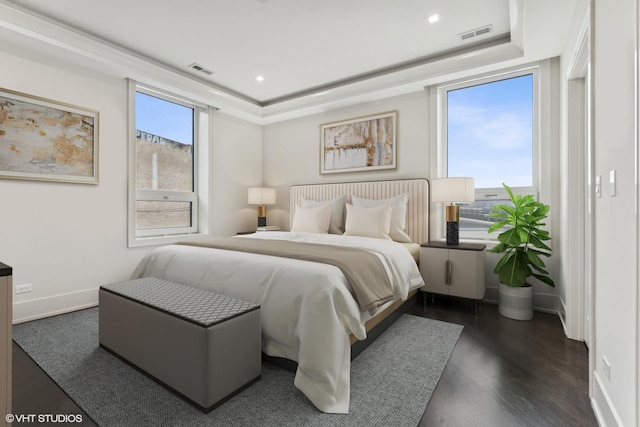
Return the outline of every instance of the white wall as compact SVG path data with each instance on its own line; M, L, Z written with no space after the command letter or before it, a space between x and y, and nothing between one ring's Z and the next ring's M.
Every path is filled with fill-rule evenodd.
M215 113L214 126L213 151L213 172L214 193L212 199L213 212L212 217L213 235L232 235L238 232L255 229L257 219L255 207L247 204L247 188L262 186L263 173L262 142L262 127L228 115L221 111Z
M24 320L97 304L97 287L102 284L127 279L137 263L151 248L127 249L127 85L125 80L91 75L80 70L58 68L0 52L0 87L96 110L100 112L99 159L99 185L87 185L2 179L0 183L0 260L13 267L14 285L33 283L33 292L14 296L14 320ZM214 234L233 234L253 224L256 215L246 208L246 185L260 184L262 179L261 128L216 112L215 120L211 192L216 196L211 205L212 229Z
M638 214L636 210L637 180L635 120L636 116L635 82L637 70L634 60L636 52L636 0L594 1L593 65L595 175L603 178L602 197L595 200L595 237L596 245L595 268L595 350L595 405L607 425L638 426L637 408L640 397L638 393L638 279L637 274ZM608 180L611 169L616 171L616 196L611 198ZM603 368L603 357L609 361L611 368L610 379Z

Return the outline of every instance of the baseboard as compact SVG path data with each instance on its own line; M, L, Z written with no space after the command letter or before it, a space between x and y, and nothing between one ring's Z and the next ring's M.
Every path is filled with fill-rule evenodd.
M498 304L498 288L496 287L486 287L485 294L483 301L485 303Z
M566 305L563 299L559 296L558 295L558 299L559 307L558 314L560 318L565 334L568 338L569 335L567 327L566 316Z
M535 292L534 295L534 311L543 312L554 314L559 314L558 308L560 304L558 295ZM487 287L483 301L487 303L498 304L498 287Z
M14 302L13 307L13 324L16 324L75 311L96 306L98 305L98 288L94 288L85 290L56 295L49 297L42 298L18 302Z
M599 425L603 427L619 427L623 426L604 388L597 372L593 372L593 395L591 402L594 413Z

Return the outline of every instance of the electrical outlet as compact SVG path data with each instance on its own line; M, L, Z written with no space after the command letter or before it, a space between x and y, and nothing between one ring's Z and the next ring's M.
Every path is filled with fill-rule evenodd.
M32 292L32 284L24 284L22 285L16 285L15 288L15 293L18 294Z
M611 367L608 361L605 356L602 356L603 368L604 373L608 380L611 380Z

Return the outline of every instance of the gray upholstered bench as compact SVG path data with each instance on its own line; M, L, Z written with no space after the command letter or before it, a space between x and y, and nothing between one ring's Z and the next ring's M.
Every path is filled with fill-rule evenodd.
M204 411L208 412L241 390L259 379L261 374L261 344L260 307L252 303L221 295L205 290L154 278L144 278L101 286L99 293L99 337L100 345L119 356L179 393Z

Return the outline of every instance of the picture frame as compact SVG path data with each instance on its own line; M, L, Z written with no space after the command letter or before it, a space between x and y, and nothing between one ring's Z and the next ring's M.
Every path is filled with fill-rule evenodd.
M382 170L387 169L395 169L397 165L396 149L397 111L392 111L335 122L320 125L320 174L325 174Z
M99 115L97 111L18 92L0 88L0 178L91 184L98 184L99 124Z

